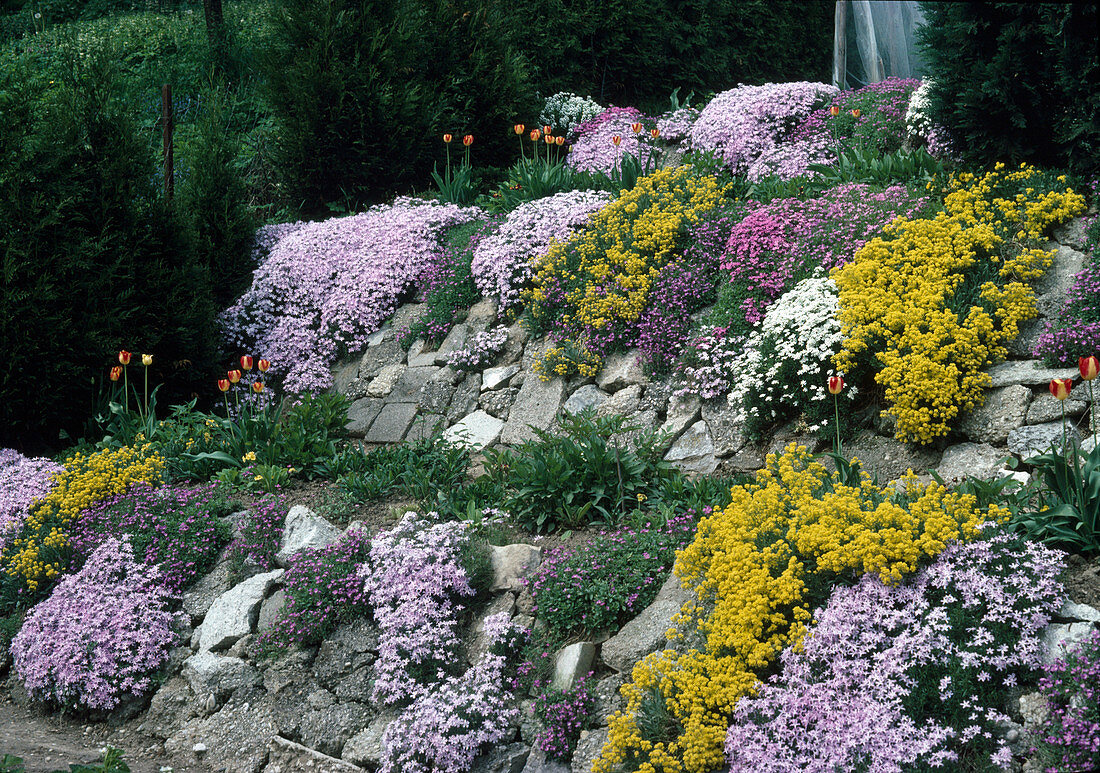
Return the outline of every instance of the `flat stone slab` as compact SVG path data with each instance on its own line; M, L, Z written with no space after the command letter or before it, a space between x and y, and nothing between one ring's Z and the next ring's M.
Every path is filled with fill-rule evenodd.
M984 404L973 411L963 416L959 426L971 441L980 443L1005 444L1010 432L1024 425L1028 406L1032 398L1032 393L1029 387L1019 384L1014 384L1009 386L993 389L987 392Z
M481 387L481 391L495 390L506 386L508 382L519 370L518 363L506 366L493 368L489 368L483 371Z
M595 655L595 644L588 642L579 642L567 646L556 654L554 660L554 672L551 683L551 688L565 691L574 688L578 682L586 676L591 670Z
M468 448L485 448L496 442L506 423L482 410L478 410L468 415L444 432L444 439L453 442L461 442Z
M1078 375L1077 368L1048 368L1043 365L1042 360L1012 360L993 366L987 370L992 379L991 389L1017 385L1033 386L1048 385L1051 380L1057 378L1072 378Z
M674 626L671 621L673 616L678 613L684 604L693 597L693 591L682 588L680 579L674 575L670 575L662 586L655 600L642 612L602 645L601 654L603 662L620 673L629 673L636 663L650 653L664 648L667 643L666 632Z
M286 517L280 548L275 557L276 564L285 568L290 558L300 550L321 548L334 542L341 535L341 530L305 506L298 505L291 508Z
M392 390L388 396L387 402L402 403L414 403L418 402L423 388L431 379L439 373L441 369L433 365L432 366L414 367L410 366L403 372L394 385Z
M1070 399L1060 401L1048 392L1034 397L1028 408L1026 419L1026 424L1039 424L1062 419L1062 407L1064 406L1066 418L1081 416L1086 411L1088 404L1080 400Z
M1002 467L1006 454L987 444L961 443L947 447L936 471L945 483L960 482L968 476L985 480L989 480L999 477L998 472Z
M392 363L383 367L367 386L367 392L368 396L378 398L384 397L390 394L396 384L407 368L406 365L399 363Z
M529 375L524 381L511 410L509 421L505 424L500 439L503 444L516 445L537 438L531 427L546 430L551 426L561 406L564 397L565 381L560 376L545 382L533 375Z
M673 444L665 456L665 460L672 463L682 470L706 475L714 472L718 465L718 461L715 454L715 446L706 422L699 420L690 426Z
M199 651L215 651L229 648L239 639L253 632L258 616L260 604L276 582L282 577L284 569L277 570L254 576L238 584L220 596L207 612L200 630Z
M578 388L565 402L562 409L566 413L575 414L583 412L587 408L597 410L610 396L594 384L588 384Z
M660 431L675 439L679 437L687 428L701 418L701 400L697 397L692 396L684 397L674 396L669 399L665 422L660 426Z
M348 407L348 422L345 426L346 431L353 437L363 437L366 433L371 424L382 410L383 404L382 399L366 397L355 401Z
M363 773L364 769L347 761L334 758L316 750L288 740L280 736L274 736L269 743L268 770L275 769L285 773Z
M397 443L403 439L418 411L418 406L413 403L387 403L372 424L364 439L368 442L375 443Z
M597 376L596 385L605 391L613 393L628 386L644 384L646 380L642 367L639 363L639 354L637 350L631 350L627 352L613 354L605 358L602 369Z
M728 457L738 453L748 445L748 441L743 432L744 422L739 410L729 406L724 397L717 400L703 402L701 408L701 416L708 426L715 448L715 455L720 458Z
M1076 429L1067 423L1063 435L1063 424L1059 421L1045 424L1023 426L1010 432L1007 439L1008 449L1024 459L1049 452L1054 447L1063 448L1064 439L1072 443L1075 439L1079 439L1079 435Z

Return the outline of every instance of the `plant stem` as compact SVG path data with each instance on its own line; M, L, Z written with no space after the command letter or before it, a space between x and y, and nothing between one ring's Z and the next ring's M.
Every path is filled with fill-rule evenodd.
M839 418L838 400L836 394L833 395L834 403L834 411L836 431L836 447L838 455L843 455L841 440L841 436Z
M1092 432L1095 448L1097 444L1097 437L1095 411L1095 402L1093 392L1093 385L1091 379L1089 382L1089 407L1090 425Z
M129 410L128 405L128 366L123 365L124 393L124 405L127 415Z

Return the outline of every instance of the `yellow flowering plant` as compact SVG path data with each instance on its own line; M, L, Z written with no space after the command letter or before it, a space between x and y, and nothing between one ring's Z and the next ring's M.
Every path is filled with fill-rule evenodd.
M677 630L669 634L683 641L682 652L670 649L647 656L634 667L631 681L621 689L626 706L610 718L610 737L592 770L602 773L623 769L654 773L703 773L722 767L723 743L737 701L755 691L760 678L785 648L800 645L815 608L835 581L853 581L867 572L878 574L885 582L896 583L915 572L920 563L942 552L950 542L973 537L986 519L1006 521L1010 512L993 504L983 513L973 495L950 492L938 483L922 484L911 473L892 486L880 488L864 473L854 480L851 471L830 473L804 449L791 445L780 455L770 455L753 483L732 488L732 503L700 521L694 542L678 556L674 571L693 596L675 619Z
M840 317L844 342L833 362L839 372L852 373L869 366L877 383L884 389L888 413L897 419L897 439L925 444L945 435L962 414L981 405L990 380L984 369L1007 356L1006 344L1018 335L1019 324L1036 316L1034 293L1029 284L1051 265L1052 254L1038 245L1049 228L1085 211L1085 199L1064 185L1064 178L1050 179L1030 166L1009 172L1001 164L981 178L966 172L948 179L942 210L930 219L898 219L860 249L850 263L831 272L839 289Z
M538 372L543 379L599 368L602 355L629 343L632 327L646 307L650 289L661 268L678 257L684 231L704 213L715 208L725 193L713 177L698 174L691 166L660 170L638 180L637 184L590 218L587 229L566 243L555 243L537 265L532 287L524 293L527 324L533 333L551 332L563 344L546 353Z
M33 503L18 536L9 542L0 555L0 616L8 614L16 607L24 607L41 596L67 568L71 555L69 527L84 509L107 498L125 492L131 484L138 482L157 484L161 482L165 466L164 459L146 445L103 449L93 452L77 451L64 462L64 471L55 474L54 486L43 498Z

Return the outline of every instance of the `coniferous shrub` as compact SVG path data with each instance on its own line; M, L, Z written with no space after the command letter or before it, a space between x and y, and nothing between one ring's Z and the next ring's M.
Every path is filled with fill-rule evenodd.
M120 348L156 355L152 383L171 377L171 386L161 393L162 404L191 393L195 369L212 360L214 326L209 273L195 262L186 231L165 199L148 140L142 136L125 101L118 97L112 52L100 50L72 60L67 79L53 81L12 60L0 72L0 211L0 255L4 279L0 293L0 431L1 440L33 448L56 443L61 428L75 434L93 411L108 366Z
M927 63L926 76L934 81L931 96L932 118L948 130L956 151L968 162L986 164L1001 161L1059 167L1084 172L1100 169L1100 58L1097 51L1097 7L1095 3L1068 4L989 2L922 3L926 22L918 33Z

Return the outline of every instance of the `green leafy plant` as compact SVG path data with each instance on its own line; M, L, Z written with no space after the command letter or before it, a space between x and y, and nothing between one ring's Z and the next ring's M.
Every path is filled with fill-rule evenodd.
M339 478L339 485L353 501L362 502L376 500L397 492L424 502L430 510L445 492L457 491L465 481L468 453L463 446L444 440L440 434L411 443L379 447L369 453L344 452L335 462L349 471Z
M558 193L589 188L591 182L589 174L575 172L561 160L548 160L537 156L530 159L524 158L508 170L506 181L492 193L484 203L491 212L509 212L524 203L551 196Z
M669 440L652 431L640 431L621 416L597 417L591 410L559 417L553 431L534 429L536 439L525 442L512 451L489 451L487 467L490 473L506 490L501 506L523 527L538 534L561 528L576 528L592 523L609 526L618 524L640 506L660 481L672 474L672 467L661 459Z
M1100 554L1100 446L1087 454L1074 444L1063 452L1055 449L1027 460L1033 467L1032 478L1026 491L1030 506L1014 518L1015 524L1037 540L1084 555Z
M819 184L829 187L844 183L865 183L881 185L918 180L929 182L944 174L944 163L932 156L923 148L912 150L899 149L884 154L875 147L853 146L839 150L835 161L830 164L809 164L809 170L819 176Z

